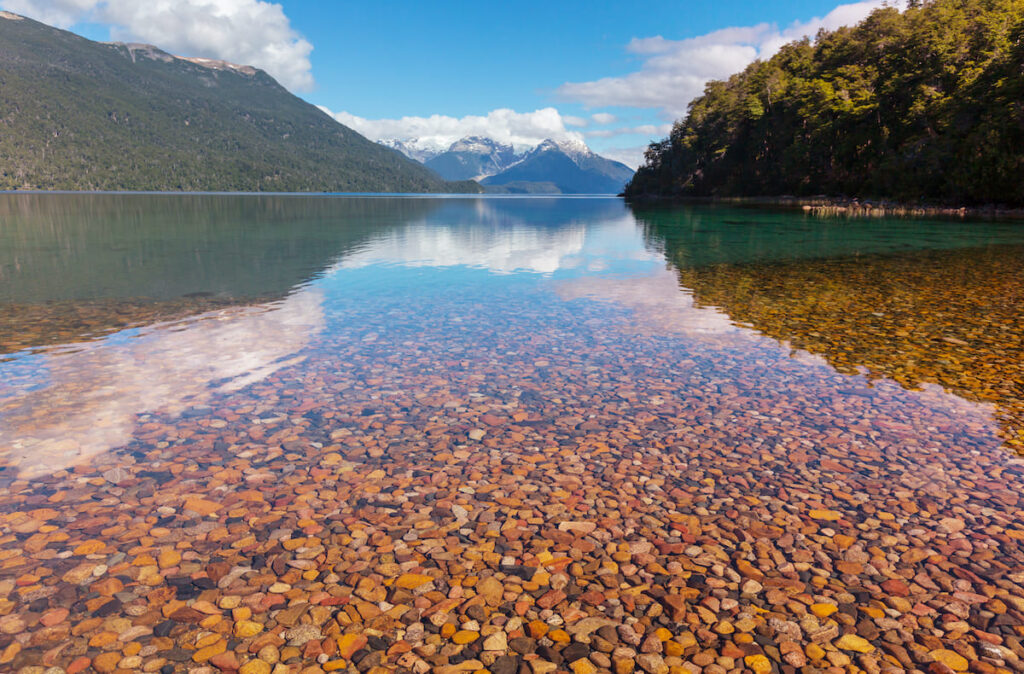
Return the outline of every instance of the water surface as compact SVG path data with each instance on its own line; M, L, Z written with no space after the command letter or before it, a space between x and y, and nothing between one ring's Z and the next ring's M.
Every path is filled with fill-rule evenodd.
M4 489L0 494L0 663L17 667L88 659L125 668L194 666L230 652L240 664L271 642L286 662L390 667L516 667L523 650L483 648L495 631L530 640L531 656L566 666L583 657L598 670L643 652L670 667L697 661L726 669L759 655L777 667L921 668L952 655L1002 666L1023 655L1017 631L1024 606L1021 444L1024 227L1016 223L896 219L823 219L788 212L708 207L637 209L611 198L476 198L252 196L4 195L0 197L0 452ZM589 635L599 623L667 637L603 652ZM239 629L238 602L250 608L260 636Z

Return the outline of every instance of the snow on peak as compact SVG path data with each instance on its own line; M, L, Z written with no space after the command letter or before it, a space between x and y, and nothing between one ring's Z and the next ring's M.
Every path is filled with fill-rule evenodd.
M564 152L568 153L593 154L589 148L583 141L575 139L569 139L561 141L557 141L556 145Z
M383 138L376 141L380 144L400 152L415 161L424 162L446 151L447 145L432 139L410 138Z
M469 152L483 154L491 153L496 151L503 152L512 152L512 146L503 144L493 139L480 136L467 136L456 141L447 150L451 152Z
M531 152L536 153L551 151L558 151L564 154L578 164L582 159L593 156L594 154L585 143L579 140L571 139L559 141L551 139L546 139Z
M489 137L476 135L464 137L450 143L439 137L413 138L382 138L376 142L400 152L413 159L424 163L447 152L473 154L492 157L495 161L495 170L500 171L520 161L527 156L549 151L559 151L579 165L581 161L595 155L583 141L575 139L556 140L549 138L535 145L518 146L501 142Z

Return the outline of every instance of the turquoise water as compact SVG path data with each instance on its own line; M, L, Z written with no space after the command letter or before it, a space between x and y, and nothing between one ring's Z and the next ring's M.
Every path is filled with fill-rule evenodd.
M861 635L877 650L856 660L870 671L894 630L890 612L875 621L860 605L896 607L889 589L910 585L913 603L968 615L949 588L981 607L970 623L905 614L898 632L914 668L927 669L935 649L987 648L968 627L1000 635L1016 648L1015 626L997 618L995 596L1023 601L1024 529L1018 515L1024 465L1010 450L1024 427L1024 227L1014 223L885 219L817 219L798 213L710 207L634 210L616 198L474 198L211 195L0 195L0 670L99 661L107 668L187 671L222 649L239 663L301 624L303 649L280 649L287 667L348 658L391 668L448 664L478 668L500 656L507 671L526 663L514 650L483 652L483 638L457 644L418 611L436 604L447 627L520 637L519 618L573 628L585 616L611 626L658 625L680 643L666 668L727 645L719 636L750 628L770 658L797 637L779 625L809 625L803 597L837 605L843 630ZM659 608L666 590L686 592L687 615L710 605L734 625L712 633ZM542 637L530 646L564 665L584 656L608 664L583 638L566 645ZM250 607L259 636L240 637L230 606ZM503 601L473 602L477 581L502 582ZM560 569L567 571L563 594L544 594ZM752 590L745 577L755 567L764 581ZM847 657L826 642L833 664Z

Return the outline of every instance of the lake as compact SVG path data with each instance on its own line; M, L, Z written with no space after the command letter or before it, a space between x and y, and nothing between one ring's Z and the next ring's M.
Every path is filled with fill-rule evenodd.
M0 194L0 669L7 671L280 671L702 672L755 671L1023 671L1024 607L1024 228L1020 222L814 217L799 212L718 206L629 206L618 198Z

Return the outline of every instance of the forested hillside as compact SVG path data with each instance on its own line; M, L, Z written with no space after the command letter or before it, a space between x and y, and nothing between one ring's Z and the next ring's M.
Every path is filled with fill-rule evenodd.
M292 94L261 70L209 60L177 58L151 46L98 43L7 12L0 12L0 189L286 191L381 191L394 192L481 191L475 183L454 185L396 152L373 143Z
M727 80L710 82L703 96L693 101L685 118L676 122L669 138L649 146L645 162L626 189L627 196L714 196L825 195L942 203L1024 205L1024 0L936 0L912 3L903 13L891 8L878 9L857 26L821 33L814 39L788 44L769 60L756 62Z

